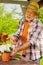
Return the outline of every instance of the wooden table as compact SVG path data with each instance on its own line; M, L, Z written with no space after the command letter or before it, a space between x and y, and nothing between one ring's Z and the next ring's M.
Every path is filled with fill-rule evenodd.
M19 56L11 57L9 62L2 62L1 57L0 55L0 65L30 65L34 65L35 63L33 60L32 62L30 61L26 62L21 60L22 59L18 60L15 60L14 58ZM34 64L33 64L33 63L34 63Z
M30 65L34 65L35 63L33 60L32 62L30 61L26 62L21 60L22 59L18 60L12 59L15 57L11 57L10 61L8 62L2 62L1 57L0 58L0 65ZM33 64L33 63L34 63L34 64Z
M4 62L0 61L0 65L34 65L30 62L25 62L21 60L16 61L18 60L11 60L8 62Z

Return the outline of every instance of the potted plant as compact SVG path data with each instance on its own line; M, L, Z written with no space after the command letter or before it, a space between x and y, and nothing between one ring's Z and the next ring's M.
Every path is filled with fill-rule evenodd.
M10 59L10 54L14 48L13 45L9 44L4 44L0 46L0 50L2 59L2 61L9 61Z

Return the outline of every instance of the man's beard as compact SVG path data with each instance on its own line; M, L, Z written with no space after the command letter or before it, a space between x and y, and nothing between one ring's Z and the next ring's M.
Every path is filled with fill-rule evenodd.
M30 16L26 17L26 20L29 21L33 20L35 18L33 17L28 17Z

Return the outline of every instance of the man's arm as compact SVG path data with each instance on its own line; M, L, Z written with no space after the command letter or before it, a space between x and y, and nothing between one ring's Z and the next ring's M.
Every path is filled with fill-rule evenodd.
M27 42L21 46L20 45L17 49L17 51L19 51L23 50L31 46L31 43Z
M13 36L13 35L18 37L19 39L20 35L20 34L22 27L23 24L22 24L24 20L25 19L21 19L19 23L17 31L11 35Z
M21 51L31 46L31 43L27 42L23 45L21 46L20 46L14 50L11 54L11 56L15 56L18 51Z

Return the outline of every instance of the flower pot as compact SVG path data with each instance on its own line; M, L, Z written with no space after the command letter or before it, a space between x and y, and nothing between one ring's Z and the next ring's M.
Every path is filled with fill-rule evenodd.
M5 62L10 60L10 53L2 53L2 61L6 61Z

